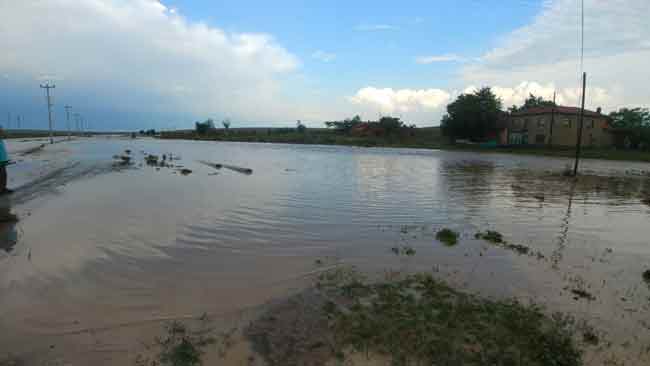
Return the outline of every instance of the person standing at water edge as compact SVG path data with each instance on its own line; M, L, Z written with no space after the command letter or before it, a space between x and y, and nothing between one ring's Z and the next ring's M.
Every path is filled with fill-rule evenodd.
M7 165L9 165L9 160L8 156L4 142L4 131L0 126L0 195L8 194L13 192L7 188Z

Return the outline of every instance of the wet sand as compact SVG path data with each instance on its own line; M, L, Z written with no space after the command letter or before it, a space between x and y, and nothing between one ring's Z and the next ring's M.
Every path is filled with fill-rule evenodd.
M552 311L566 311L590 322L613 344L587 356L596 364L613 354L638 366L648 362L650 288L642 281L641 273L650 266L650 250L644 228L650 216L650 206L642 202L650 193L648 164L593 161L584 162L585 175L575 185L559 174L569 160L413 150L118 139L98 138L55 144L10 167L10 186L19 190L6 204L21 219L12 229L15 243L10 251L0 250L0 329L0 347L29 365L58 364L122 365L132 363L146 341L158 335L165 320L195 318L206 312L214 316L219 327L242 325L263 311L267 302L286 298L308 286L315 259L332 258L374 274L392 268L410 271L432 271L459 287L488 296L514 296L544 304ZM495 247L473 237L478 230L497 229L511 242L524 244L544 254L543 260ZM435 231L446 225L462 233L459 245L449 248L435 241ZM144 164L145 153L177 155L172 167L155 167ZM252 168L252 176L205 166L199 160ZM112 156L131 149L134 165L115 168ZM418 252L410 258L395 257L389 248L406 244ZM582 288L595 296L594 301L575 297L571 290ZM182 167L193 171L188 175L179 174Z

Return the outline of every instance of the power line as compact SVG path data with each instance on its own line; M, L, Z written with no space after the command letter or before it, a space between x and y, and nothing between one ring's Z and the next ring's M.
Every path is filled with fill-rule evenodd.
M51 98L50 89L54 89L56 86L48 82L40 85L41 88L46 89L46 93L48 110L49 131L50 143L52 144L54 143L53 134L52 111L52 109L53 103L52 105Z

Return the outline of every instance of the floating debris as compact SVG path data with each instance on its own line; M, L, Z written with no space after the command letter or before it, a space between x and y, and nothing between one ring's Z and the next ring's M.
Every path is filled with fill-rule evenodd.
M253 172L253 170L248 168L239 167L231 165L212 163L205 161L200 160L199 163L212 167L216 169L226 168L246 175L251 175Z
M127 155L114 155L113 158L114 160L118 160L112 165L117 166L123 166L130 165L131 163L131 157Z
M502 234L496 231L487 230L485 233L481 232L476 233L475 236L476 239L481 239L494 243L502 243L504 242Z
M503 235L496 231L487 230L486 232L479 232L475 234L474 238L484 240L504 249L510 250L515 252L521 255L528 255L532 257L536 257L538 259L545 259L545 256L541 252L537 251L533 251L527 246L519 244L515 244L509 243L503 239Z
M146 155L145 160L148 165L157 165L159 160L158 156L154 155Z
M650 269L644 271L642 275L643 279L650 285Z
M185 168L179 170L181 174L185 176L191 174L192 172L192 170Z

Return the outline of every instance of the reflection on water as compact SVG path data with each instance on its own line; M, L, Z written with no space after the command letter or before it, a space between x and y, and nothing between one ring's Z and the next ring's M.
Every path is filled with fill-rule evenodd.
M24 187L37 198L15 201L20 235L10 258L0 258L0 327L13 330L12 337L0 336L0 342L30 352L40 348L20 340L74 333L81 329L103 327L156 317L230 311L258 304L300 285L293 280L313 270L314 260L329 256L373 272L396 266L413 270L436 270L451 282L490 295L528 297L597 322L614 337L647 339L649 330L639 324L648 314L648 290L639 277L650 253L644 228L650 216L650 207L642 202L650 195L650 179L642 174L628 175L648 168L643 164L587 160L582 167L587 174L576 181L560 176L567 160L518 156L415 150L171 141L101 139L64 145L68 158L61 172L47 177L48 194L41 194L45 188ZM499 230L509 242L520 243L551 258L551 263L495 248L473 238L475 232L487 229ZM81 174L87 167L108 166L113 155L132 150L133 168L109 174ZM433 234L443 226L461 231L461 243L454 249L437 244ZM183 156L172 169L144 165L144 153ZM126 346L113 334L93 340L111 343L111 359L120 359ZM584 284L597 299L590 302L573 300L570 290L577 283ZM407 260L394 257L389 248L405 243L417 250L417 255ZM252 176L206 166L199 160L254 169ZM95 362L94 350L74 357ZM178 173L183 168L193 171L188 176ZM80 339L69 340L74 346Z

